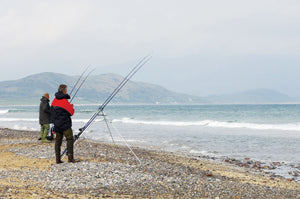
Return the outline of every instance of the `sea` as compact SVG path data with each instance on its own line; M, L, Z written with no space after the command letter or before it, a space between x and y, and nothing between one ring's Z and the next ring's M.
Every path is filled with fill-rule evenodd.
M123 144L129 147L143 147L153 149L162 150L195 157L207 157L216 161L228 158L242 160L249 159L267 164L281 163L268 172L300 182L300 104L261 104L259 105L108 105L104 110L104 116L100 114L81 137L84 138L107 143ZM16 106L12 105L0 106L0 127L13 129L39 131L39 104L30 106ZM75 113L72 118L74 135L79 132L79 128L83 127L98 110L99 105L74 105Z

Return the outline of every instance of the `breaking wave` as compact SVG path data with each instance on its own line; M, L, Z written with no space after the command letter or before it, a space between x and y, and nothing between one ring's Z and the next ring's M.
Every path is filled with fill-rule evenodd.
M276 124L266 124L252 123L234 122L230 121L226 122L210 120L194 121L153 121L139 120L127 118L124 118L120 119L114 119L113 122L118 122L132 124L156 125L169 126L177 126L181 127L188 126L203 126L225 128L243 128L261 130L277 130L296 131L300 131L300 123L296 123Z
M20 121L27 122L37 122L40 120L37 118L0 118L0 121L3 122L16 122Z
M4 109L6 110L0 110L0 115L1 115L5 114L9 112L9 109Z
M0 110L0 115L3 115L8 113L19 112L32 112L32 110L20 109L15 108L11 109L4 109Z

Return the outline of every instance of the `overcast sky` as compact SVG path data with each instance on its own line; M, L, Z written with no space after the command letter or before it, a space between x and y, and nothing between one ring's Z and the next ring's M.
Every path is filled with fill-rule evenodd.
M258 88L267 88L276 90L292 96L300 97L300 0L253 0L249 1L233 0L180 0L113 0L109 1L95 0L72 0L68 1L60 0L42 0L32 1L0 0L0 81L18 79L41 72L55 72L71 75L80 75L86 66L90 65L97 69L93 74L114 73L125 76L137 62L149 52L153 52L153 58L143 69L134 76L133 80L157 84L174 91L203 96L214 94L222 94Z

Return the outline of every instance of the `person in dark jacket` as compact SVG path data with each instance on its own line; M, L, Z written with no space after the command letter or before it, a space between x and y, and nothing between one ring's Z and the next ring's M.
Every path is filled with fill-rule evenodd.
M73 147L74 141L72 128L72 121L71 117L74 113L75 111L72 104L69 103L68 99L70 99L70 97L67 93L67 85L63 84L61 84L58 89L58 93L55 93L55 97L51 105L51 117L54 124L54 131L56 134L55 150L56 158L56 162L57 164L62 163L60 155L61 155L61 146L63 138L63 136L65 136L67 141L67 148L68 162L78 162L74 159L73 152Z
M51 115L50 114L49 96L49 93L45 93L42 97L40 101L39 116L39 122L41 126L41 131L40 133L41 137L41 141L44 142L51 142L47 139L47 135L50 128L51 119L50 118Z

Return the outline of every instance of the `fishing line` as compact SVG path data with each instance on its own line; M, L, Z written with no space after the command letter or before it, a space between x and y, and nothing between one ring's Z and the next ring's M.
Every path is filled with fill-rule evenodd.
M126 139L122 136L120 132L112 123L112 120L110 123L111 125L118 134L123 140L126 145L135 157L139 162L141 165L142 163L140 159L139 159L137 155L136 155L132 149L132 145L130 148L130 146ZM105 117L107 116L102 116Z

